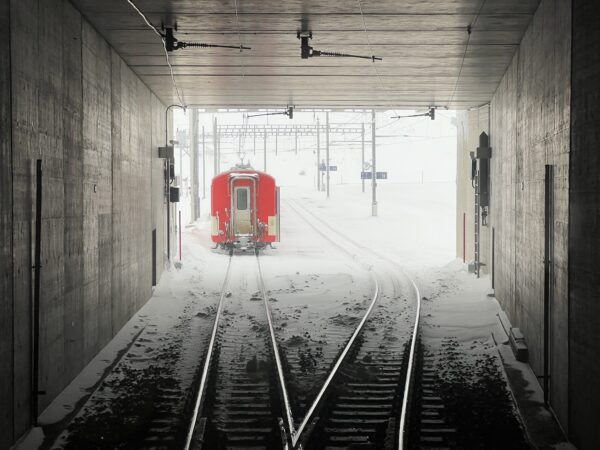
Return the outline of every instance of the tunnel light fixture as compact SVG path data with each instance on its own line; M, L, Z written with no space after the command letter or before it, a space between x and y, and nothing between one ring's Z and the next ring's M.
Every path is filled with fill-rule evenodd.
M307 59L313 57L319 56L340 57L345 57L365 59L370 59L373 63L377 60L381 61L383 59L381 57L377 57L373 55L369 56L348 54L344 53L315 50L312 46L309 45L309 40L312 39L312 31L297 31L297 38L301 40L301 59Z
M167 51L170 52L181 49L190 47L203 48L226 48L237 49L241 52L244 50L249 50L252 48L245 46L241 45L237 46L233 45L211 44L195 42L186 42L178 40L174 35L173 31L176 31L176 27L163 27L164 33L161 34L165 41L165 46Z

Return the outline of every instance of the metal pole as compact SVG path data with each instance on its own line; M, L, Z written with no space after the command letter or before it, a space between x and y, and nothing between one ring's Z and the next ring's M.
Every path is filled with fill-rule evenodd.
M213 171L214 171L213 175L215 176L218 174L217 165L217 159L218 155L217 154L218 150L217 145L217 118L213 116Z
M180 178L179 183L181 187L183 184L183 148L184 144L183 142L179 142L178 144L179 148L179 172ZM188 134L188 142L189 140L189 132ZM188 143L188 147L189 149L189 145Z
M466 213L463 213L463 263L467 262L466 261Z
M321 181L320 160L320 133L319 118L317 118L317 128L316 132L317 136L317 183L318 191L321 191Z
M361 134L362 142L361 161L361 174L365 169L365 134L364 123L365 122L361 123ZM365 191L365 180L361 175L362 189L363 194Z
M38 159L36 163L36 201L35 226L34 277L33 317L32 358L32 407L31 411L33 424L37 425L39 410L38 398L40 393L39 388L39 339L40 317L41 253L41 230L42 196L42 160Z
M545 405L549 406L550 390L550 348L551 324L552 290L554 279L553 267L554 251L553 245L554 239L554 205L553 190L554 166L546 164L545 169L544 191L545 189L544 218L544 293L543 299L544 303L543 360L543 396Z
M298 133L296 128L295 133L295 155L299 154L298 153Z
M167 218L166 216L167 221L166 226L167 224L167 258L170 264L171 235L170 233L171 231L171 213L170 190L170 165L171 163L169 158L165 158L165 190L166 198Z
M202 127L202 169L203 189L202 198L205 199L206 189L206 168L205 163L206 165L205 156L205 129L203 125Z
M330 182L329 163L330 165L329 156L329 112L326 112L326 194L328 199L330 195Z
M190 151L191 171L190 169L191 181L191 217L190 219L192 222L198 219L199 215L199 183L198 150L199 152L198 143L198 110L194 108L190 111L189 121Z
M264 134L264 170L266 173L267 169L267 132L265 129Z
M217 173L220 173L221 161L221 136L220 132L217 132Z
M240 132L238 135L238 158L242 157L241 156L242 139L242 135Z
M372 111L372 216L377 216L377 208L376 189L377 185L376 178L376 117L374 109Z
M179 225L179 256L180 262L182 259L182 239L181 220L181 211L180 209L178 213Z

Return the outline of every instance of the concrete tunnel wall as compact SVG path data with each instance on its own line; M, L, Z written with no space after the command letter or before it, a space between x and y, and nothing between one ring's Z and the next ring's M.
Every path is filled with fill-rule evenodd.
M571 150L569 208L569 333L570 423L569 428L575 444L582 449L598 448L600 441L600 432L598 406L600 402L600 262L600 129L599 125L600 84L600 9L597 3L581 0L573 0L572 71L571 106Z
M490 104L491 118L489 128L492 149L490 214L487 241L482 247L482 260L494 275L496 296L508 314L513 326L522 328L529 347L531 367L538 376L543 376L544 326L544 192L545 165L554 165L553 280L550 293L549 362L549 401L561 425L573 442L581 449L595 449L600 439L596 406L600 400L600 375L597 360L600 350L597 332L600 315L597 296L600 289L600 270L597 262L600 232L598 224L600 197L598 145L600 141L596 109L600 94L598 70L600 66L600 33L597 24L600 19L598 8L583 0L542 0L530 25ZM489 127L481 121L481 110L459 112L458 168L458 206L474 202L467 168L460 164L477 145L476 136ZM457 240L457 256L462 257L462 214L457 210L457 224L461 230ZM493 250L489 238L492 228L495 234L495 244ZM496 267L491 266L493 252Z
M490 135L492 149L491 168L491 191L488 226L482 228L481 260L494 275L496 296L510 317L512 324L524 332L530 350L530 362L536 374L543 375L543 361L544 197L545 164L555 164L554 290L553 333L552 405L565 425L568 414L566 372L560 369L567 363L567 282L569 133L570 69L570 1L543 0L540 5L489 105L489 120L483 108L458 113L459 159L469 159L468 153L478 147L478 135L484 131ZM473 190L470 185L467 168L460 173L459 186L468 184L468 201L473 202ZM490 237L492 229L495 237L493 250ZM493 251L495 267L491 267ZM472 227L473 217L467 217Z
M31 352L32 252L34 243L35 179L35 159L43 159L42 256L40 330L40 389L47 393L40 396L40 412L64 388L149 298L152 292L152 229L157 233L157 276L164 266L166 237L163 162L158 156L157 146L164 145L165 107L71 4L65 0L0 0L0 26L6 33L0 44L0 377L0 448L8 448L31 424Z

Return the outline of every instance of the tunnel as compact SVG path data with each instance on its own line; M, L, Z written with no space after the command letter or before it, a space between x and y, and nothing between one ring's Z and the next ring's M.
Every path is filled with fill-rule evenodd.
M600 136L594 102L600 99L600 6L587 0L264 0L0 0L0 210L0 449L167 448L370 449L597 448L600 437L599 265L593 261L600 255Z

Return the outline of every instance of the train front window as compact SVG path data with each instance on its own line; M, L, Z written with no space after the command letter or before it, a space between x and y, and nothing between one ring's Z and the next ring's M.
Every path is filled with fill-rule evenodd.
M246 189L237 189L236 192L236 206L237 210L247 210L248 208L248 190Z

